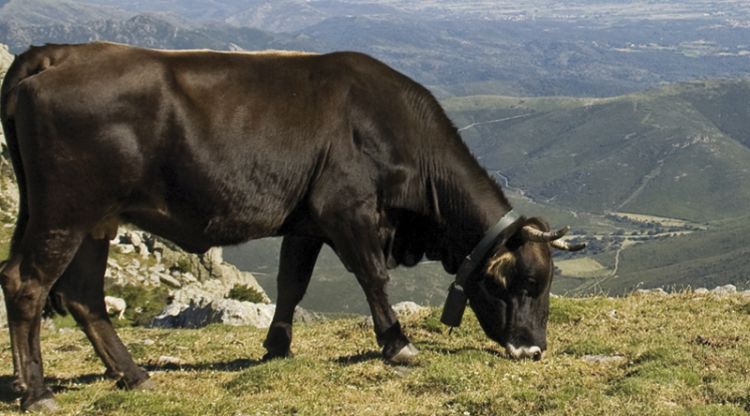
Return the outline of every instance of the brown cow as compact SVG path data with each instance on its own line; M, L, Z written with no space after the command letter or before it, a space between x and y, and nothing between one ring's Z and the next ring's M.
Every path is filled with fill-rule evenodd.
M268 358L290 355L292 312L304 293L322 243L329 244L361 284L372 312L376 336L386 359L398 362L410 359L417 352L403 332L386 296L387 267L414 264L424 256L441 261L449 273L456 273L463 260L500 218L508 218L511 207L499 187L478 164L433 96L423 87L371 57L356 53L313 55L219 53L207 51L157 51L106 43L37 46L15 58L2 87L2 122L20 188L21 204L10 257L0 275L7 305L15 372L14 390L22 394L22 409L54 409L52 394L44 385L39 340L40 316L48 295L61 300L83 329L110 373L126 388L149 387L148 373L136 365L111 326L104 304L103 281L109 242L119 222L127 222L169 239L192 253L267 236L285 235L280 259L278 308L265 343ZM550 232L542 220L515 218L512 224L487 238L472 264L483 265L465 272L463 288L487 335L502 344L512 356L540 358L544 349L552 266L549 248L578 249L556 240L565 232Z

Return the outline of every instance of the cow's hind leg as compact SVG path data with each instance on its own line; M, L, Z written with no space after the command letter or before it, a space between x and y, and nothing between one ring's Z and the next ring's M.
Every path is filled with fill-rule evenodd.
M16 379L13 383L14 390L21 395L21 407L25 410L54 410L55 404L51 391L45 387L43 379L43 369L39 336L42 311L51 287L66 268L75 254L82 240L82 233L68 229L50 228L41 229L30 226L24 231L22 240L14 247L14 251L0 274L6 303Z
M119 387L126 388L150 388L151 383L147 372L135 364L131 356L117 335L106 312L103 287L109 243L106 239L94 239L89 235L84 240L70 265L52 289L53 295L61 299L66 308L73 316L92 344L96 352L106 367L108 375L116 379Z
M292 327L294 311L306 292L314 266L322 245L320 240L302 237L286 236L283 240L281 249L279 270L277 280L277 304L274 316L265 341L264 345L267 350L264 360L289 356L292 337Z

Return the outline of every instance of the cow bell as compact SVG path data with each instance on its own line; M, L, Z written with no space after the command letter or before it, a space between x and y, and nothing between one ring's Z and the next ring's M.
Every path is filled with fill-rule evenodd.
M467 302L467 297L462 287L455 282L451 283L441 317L441 322L446 325L452 327L456 327L460 326Z

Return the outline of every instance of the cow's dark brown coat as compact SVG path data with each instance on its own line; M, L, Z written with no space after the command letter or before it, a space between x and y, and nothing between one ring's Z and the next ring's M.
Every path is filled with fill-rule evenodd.
M110 237L119 222L128 222L168 239L193 252L267 236L285 235L281 251L278 307L265 344L269 358L290 354L292 312L304 293L322 243L330 244L364 289L373 317L376 336L386 359L407 359L416 352L401 329L386 295L387 267L416 264L423 256L440 260L451 274L490 226L512 208L500 189L473 158L435 99L426 89L378 61L359 53L336 53L324 55L248 54L199 51L157 51L104 43L82 45L51 45L33 48L16 58L2 87L2 121L20 189L21 205L10 258L1 272L13 349L16 390L22 394L22 408L44 408L52 405L51 393L43 384L39 336L40 314L49 294L62 300L89 338L110 373L125 387L147 386L148 374L134 363L109 322L103 302L103 279ZM514 260L501 285L481 271L466 288L470 302L488 335L504 345L534 345L543 351L552 268L548 244L526 242L519 237L492 251L495 257L508 253ZM527 224L546 231L544 223L530 219Z

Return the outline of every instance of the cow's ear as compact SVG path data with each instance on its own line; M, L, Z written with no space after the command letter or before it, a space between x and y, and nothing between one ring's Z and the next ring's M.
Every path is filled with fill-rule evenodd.
M503 251L501 254L497 254L490 258L486 264L485 273L489 276L503 289L507 289L509 284L509 279L516 267L516 257L514 253L510 251Z

